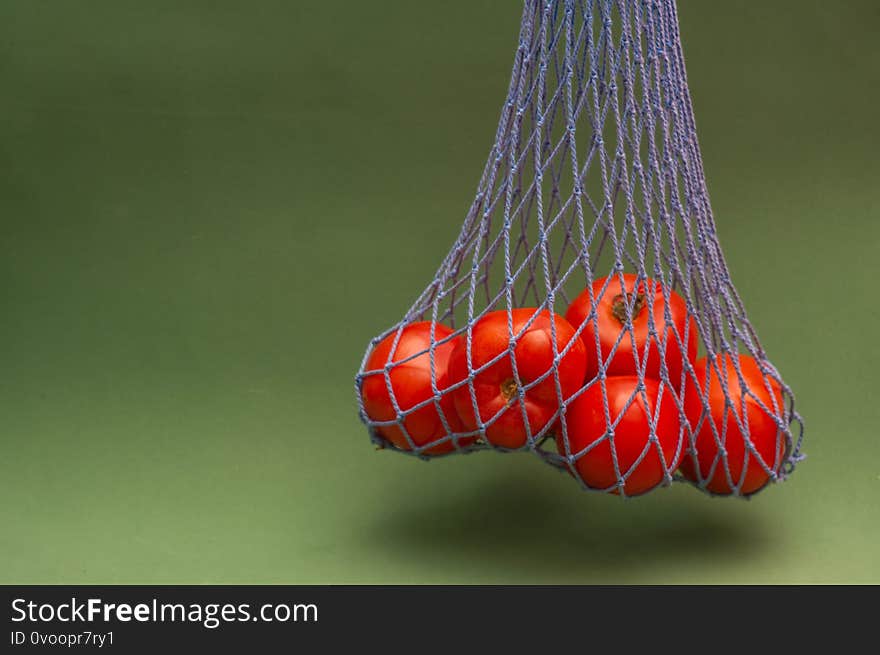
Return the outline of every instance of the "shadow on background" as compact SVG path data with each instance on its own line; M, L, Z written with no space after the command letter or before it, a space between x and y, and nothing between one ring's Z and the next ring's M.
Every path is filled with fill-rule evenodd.
M698 497L691 499L665 489L649 497L627 501L578 491L560 494L558 487L525 478L489 480L473 494L426 498L403 494L400 503L386 509L369 535L388 556L400 561L459 563L463 579L470 574L479 579L587 583L593 580L628 580L633 574L685 568L690 564L704 566L724 560L746 560L772 542L766 523L752 512L747 515L720 507L725 501Z

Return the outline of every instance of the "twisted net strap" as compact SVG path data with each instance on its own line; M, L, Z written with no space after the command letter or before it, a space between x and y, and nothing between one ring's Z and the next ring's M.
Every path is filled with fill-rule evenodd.
M370 347L415 321L430 320L451 325L455 334L441 339L433 337L427 351L433 363L437 348L458 337L470 341L474 324L488 312L528 306L563 314L572 298L600 278L633 273L648 286L658 282L666 301L673 291L682 296L699 332L701 353L708 357L727 393L727 375L718 358L730 352L738 378L743 379L735 353L752 355L760 364L768 390L772 380L782 389L783 406L760 407L775 421L785 442L784 466L772 471L772 462L762 464L774 480L789 475L802 456L803 423L794 408L794 396L764 352L733 283L719 245L705 180L681 45L675 0L525 0L511 81L489 157L461 231L430 284L396 325L371 341ZM376 442L388 445L375 431L383 425L396 424L406 434L405 417L429 404L436 406L448 433L436 442L453 441L465 452L489 447L482 440L462 447L462 437L481 436L492 421L481 421L477 432L453 432L441 407L442 395L471 382L483 368L469 368L469 378L441 392L434 379L434 397L397 415L391 422L372 421L360 410ZM661 367L661 393L671 393L682 419L683 449L693 451L695 430L684 420L683 397L671 390L696 377L690 362L684 360L680 380L670 380L666 366ZM564 469L584 453L561 452L546 447L553 421L536 434L529 434L526 449ZM606 381L603 365L573 398L559 398L559 417L581 392ZM714 433L721 452L716 466L726 466L723 429ZM383 372L393 400L395 396L388 373L397 365L390 357ZM511 356L518 337L510 320L510 350L500 356ZM667 337L686 345L688 335L672 331ZM738 410L732 414L745 435L749 429ZM359 391L367 370L366 354L357 381ZM420 455L427 449L410 441L410 452ZM652 438L642 457L656 444L652 421ZM666 481L676 479L675 471L666 471ZM521 399L530 385L518 385ZM730 486L736 490L741 481L730 479Z

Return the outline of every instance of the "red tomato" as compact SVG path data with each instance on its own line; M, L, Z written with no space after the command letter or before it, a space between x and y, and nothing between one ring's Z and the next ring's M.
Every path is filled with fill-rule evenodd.
M485 423L500 413L498 417L486 430L486 439L496 446L513 449L526 446L529 432L534 435L541 431L554 417L560 405L553 373L525 391L523 404L527 417L527 425L524 419L513 369L514 359L521 384L526 386L544 376L553 367L554 355L551 333L551 316L556 332L556 352L569 348L558 364L558 374L563 398L567 398L580 388L583 383L587 362L586 352L581 341L575 338L575 329L560 316L543 309L536 317L537 308L518 308L511 311L514 338L524 329L529 320L535 317L529 328L518 338L512 358L506 355L475 376L473 383L480 419ZM472 370L478 369L509 349L508 311L489 312L472 327L471 345ZM464 385L453 393L456 408L467 430L478 430L478 425L468 384ZM462 336L450 359L450 377L456 382L468 378L466 334Z
M431 321L413 323L403 329L391 362L397 362L416 355L413 359L391 368L389 374L394 395L402 413L433 397L429 349L431 341ZM362 396L367 416L374 421L390 421L398 418L389 394L383 370L388 362L397 332L393 332L379 343L371 353L366 366L367 373L362 383ZM404 420L405 427L417 448L447 436L435 404L432 403L410 413ZM454 340L435 347L434 356L437 387L441 392L449 386L448 363L456 344ZM399 425L376 427L380 435L401 449L410 451L411 447ZM440 406L450 428L456 432L461 432L461 422L455 412L451 396L448 392L441 397ZM455 448L452 440L425 450L426 455L452 452ZM434 324L435 342L448 337L454 332L444 324ZM474 442L474 438L459 440L462 447Z
M709 366L706 357L696 363L696 374L700 390L689 379L685 394L685 412L693 430L704 417L696 435L696 462L692 455L687 455L681 465L681 472L688 479L697 482L711 476L706 486L709 491L719 494L732 494L738 486L739 493L745 495L759 490L771 477L752 452L748 452L748 463L744 465L748 448L733 412L747 425L748 439L767 467L777 473L783 463L786 442L773 417L760 407L755 397L772 413L782 415L784 406L780 385L773 379L763 374L753 358L746 355L738 355L739 366L744 378L745 390L741 385L731 356L726 355L718 360L718 368L723 371L720 379L715 366ZM726 453L731 485L713 431L713 424L720 441L726 421L726 433L723 442ZM725 395L722 380L726 380L729 399L733 407L725 411ZM704 416L703 394L708 400L709 416ZM765 379L772 391L768 391Z
M620 276L616 275L594 281L592 291L597 309L596 321L587 320L591 311L590 290L586 289L572 302L566 314L567 320L576 328L587 321L581 335L590 356L587 381L598 376L599 360L593 356L596 352L596 329L597 325L602 362L607 360L619 338L620 342L606 369L607 376L621 376L638 375L634 355L636 351L641 367L649 337L649 316L653 316L654 326L660 342L652 338L643 376L659 380L661 366L660 345L665 345L665 359L670 382L675 389L680 390L684 356L679 345L679 340L684 341L688 316L685 302L677 293L669 291L669 309L672 321L669 325L664 316L666 302L660 284L649 279L640 284L634 300L632 299L637 279L635 274L623 274L625 286L621 286ZM696 323L691 316L687 340L686 357L693 364L697 353L697 330ZM628 305L632 305L632 335L624 328L629 310ZM653 294L653 304L647 296L648 292ZM678 332L678 339L671 329ZM606 280L608 284L603 293Z
M649 442L650 422L654 419L659 393L659 381L645 379L647 407L643 395L637 392L639 378L628 376L607 378L605 385L612 424L620 418L614 429L613 448L617 459L620 476L624 481L624 491L628 496L642 494L664 482L664 463L668 472L674 471L685 448L677 409L670 389L665 387L661 400L655 431L659 448ZM609 429L605 419L602 386L597 382L569 405L564 419L570 448L570 454L575 456L593 443L597 445L576 460L574 466L577 474L589 488L608 489L614 486L613 493L619 493L612 455L612 441L604 438ZM561 431L556 436L558 452L566 456L564 437ZM632 467L646 449L644 457L634 469ZM624 409L634 394L636 398Z

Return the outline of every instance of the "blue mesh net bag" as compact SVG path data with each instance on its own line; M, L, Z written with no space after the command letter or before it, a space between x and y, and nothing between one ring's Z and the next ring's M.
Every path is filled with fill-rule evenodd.
M803 426L791 392L761 346L732 281L717 237L706 185L686 75L675 0L526 0L510 83L492 148L461 231L434 277L400 321L371 341L355 381L360 412L375 445L428 459L483 450L529 452L567 473L586 490L632 496L682 480L709 494L749 496L790 475L802 457Z

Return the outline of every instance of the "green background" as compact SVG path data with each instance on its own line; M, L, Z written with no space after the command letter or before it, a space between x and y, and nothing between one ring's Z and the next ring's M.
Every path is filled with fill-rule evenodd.
M748 502L707 498L681 485L629 502L588 494L532 457L485 453L428 463L373 449L357 418L352 379L369 338L397 321L431 276L458 232L488 153L509 76L521 5L512 1L255 2L102 0L85 3L9 0L0 4L0 276L0 583L447 583L880 582L880 465L877 428L880 211L877 193L880 9L875 1L680 1L683 36L701 141L720 237L736 282L768 354L794 389L807 424L806 459L791 480Z

